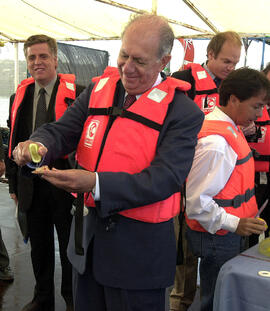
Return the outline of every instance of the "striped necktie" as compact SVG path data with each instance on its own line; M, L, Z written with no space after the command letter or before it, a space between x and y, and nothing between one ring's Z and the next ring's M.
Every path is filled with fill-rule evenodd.
M125 99L123 107L125 109L129 108L136 100L136 96L134 95L130 95L128 94Z

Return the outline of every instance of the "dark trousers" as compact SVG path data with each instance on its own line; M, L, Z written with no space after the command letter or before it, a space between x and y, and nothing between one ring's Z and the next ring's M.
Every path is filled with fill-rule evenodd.
M92 248L90 245L88 253L88 257L87 268L84 274L81 275L73 268L73 295L75 311L151 311L165 311L165 288L148 290L130 290L118 288L114 288L101 285L95 279L92 269Z
M225 235L211 234L207 232L202 232L191 230L188 226L186 233L187 240L194 255L201 258L199 269L200 273L200 286L201 302L200 311L218 311L213 309L213 303L215 287L219 271L223 264L243 251L245 246L245 239L234 233L229 232Z
M43 304L54 305L54 278L55 260L54 227L57 233L59 245L62 274L61 293L64 298L69 301L72 299L72 268L66 254L67 245L68 243L72 216L70 212L72 205L72 199L71 195L64 191L54 188L44 180L38 179L34 185L34 189L33 202L31 207L27 213L27 220L29 235L31 246L31 254L32 264L36 282L34 298Z
M9 266L9 256L3 240L2 238L1 229L0 230L0 270L3 269L4 269Z

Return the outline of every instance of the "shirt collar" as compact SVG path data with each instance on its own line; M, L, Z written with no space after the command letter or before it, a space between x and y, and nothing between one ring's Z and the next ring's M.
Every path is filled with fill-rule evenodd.
M49 82L49 84L44 87L40 86L36 80L35 83L35 93L38 94L39 94L39 90L42 88L44 88L46 92L46 93L50 98L56 81L57 79L57 74L54 79Z
M208 120L212 120L213 118L219 120L229 122L234 126L237 131L238 129L238 128L234 121L225 113L220 109L216 106L215 106L214 110L210 113L205 116L205 119Z
M163 79L160 73L159 73L155 82L152 87L152 88L158 85L162 82ZM142 94L138 94L137 96L136 94L136 100L138 100ZM125 98L127 96L127 92L125 92Z
M208 73L213 80L214 80L216 76L211 72L206 63L205 62L202 66Z

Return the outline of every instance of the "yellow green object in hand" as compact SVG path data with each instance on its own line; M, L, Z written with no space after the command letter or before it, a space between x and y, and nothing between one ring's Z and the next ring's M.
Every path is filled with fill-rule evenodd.
M42 158L40 154L39 155L38 150L39 146L37 144L33 143L32 142L29 146L29 151L31 156L32 162L37 163L39 163L40 162Z
M266 256L270 257L270 238L268 238L270 237L266 238L259 243L258 249L260 253Z

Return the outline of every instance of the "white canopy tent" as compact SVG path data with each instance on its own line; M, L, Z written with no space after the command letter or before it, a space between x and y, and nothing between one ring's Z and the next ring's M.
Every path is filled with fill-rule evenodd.
M0 0L0 41L21 42L34 33L42 33L52 36L61 41L98 40L107 40L118 39L131 13L155 12L168 18L174 30L176 37L210 37L219 31L232 30L237 31L242 37L264 37L270 35L270 25L268 21L270 8L270 0L207 0L120 0L116 1L104 0L49 0L45 1L37 0Z
M270 24L268 20L270 5L270 0L188 0L118 0L118 2L109 0L49 0L45 1L37 0L0 0L0 45L9 42L14 43L15 51L18 50L18 43L23 41L32 34L42 33L53 37L60 41L77 41L112 40L119 39L122 31L129 19L131 14L136 13L152 12L167 17L177 38L209 38L219 31L232 30L237 31L242 37L265 38L270 35ZM15 88L18 83L18 51L15 56Z

